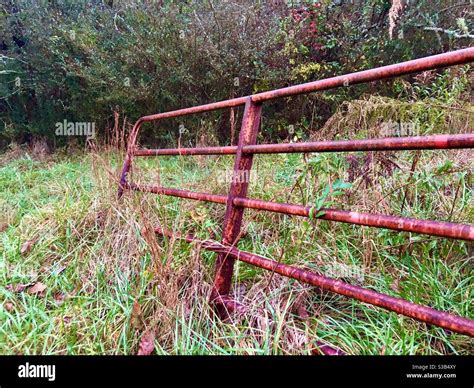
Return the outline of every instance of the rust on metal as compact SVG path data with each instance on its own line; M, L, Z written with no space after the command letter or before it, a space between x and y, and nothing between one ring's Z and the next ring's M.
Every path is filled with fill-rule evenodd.
M239 137L238 147L234 164L234 174L227 199L222 236L222 243L232 245L236 243L239 237L243 215L243 208L234 205L233 199L237 197L246 197L249 183L247 179L236 179L247 174L248 174L252 166L253 158L253 154L242 154L242 146L255 144L260 123L262 106L254 103L247 99ZM219 295L227 295L230 290L232 275L233 271L234 259L224 254L219 254L216 261L216 272L213 287L213 293L212 298L216 298Z
M132 165L133 154L138 134L141 126L144 121L141 117L134 125L129 135L126 155L123 163L122 170L119 182L118 192L117 196L120 201L121 196L122 197L127 184L127 178Z
M141 117L141 120L145 122L150 121L160 120L169 118L180 117L193 114L201 113L244 105L248 99L248 97L240 97L236 98L213 103L197 106L167 112L150 115Z
M134 152L134 156L161 156L184 155L229 155L236 154L238 146L224 146L222 147L207 147L185 148L156 149L139 149Z
M474 225L452 223L448 222L408 218L395 216L375 214L325 208L320 210L323 214L318 219L382 228L400 231L411 232L449 238L474 241ZM311 208L310 206L295 205L243 198L235 198L234 202L236 206L269 211L298 216L309 217Z
M234 177L249 176L254 154L328 152L335 152L474 148L474 133L356 140L326 141L285 144L255 144L260 122L262 103L270 100L384 79L449 66L464 64L474 61L474 47L461 50L307 83L233 99L141 117L134 125L129 136L126 156L123 164L118 191L118 198L122 196L125 189L211 202L226 205L222 243L206 240L199 243L206 249L218 253L215 278L211 298L219 315L226 317L226 311L243 310L242 306L229 296L234 260L238 260L336 293L463 334L474 336L474 321L346 283L305 270L276 262L255 254L238 250L235 246L239 238L244 208L249 208L305 217L310 217L311 207L246 198L248 187L248 179L233 179L228 195L220 195L131 183L126 181L135 156L182 155L235 155ZM137 149L137 139L142 123L245 105L238 146L183 148L153 150ZM333 209L321 209L322 215L317 219L431 235L442 237L474 241L474 225L470 225ZM338 354L337 350L318 342L318 351L328 354ZM185 236L187 242L197 241L193 236ZM157 228L156 232L165 235L170 233Z
M206 193L194 192L186 190L175 189L149 185L139 185L132 183L125 184L125 188L130 189L136 191L148 192L157 194L177 197L195 200L198 200L223 204L226 204L227 200L227 196L223 195L219 195Z
M209 240L200 240L191 235L181 236L187 243L198 243L201 248L231 257L235 259L279 274L329 291L367 303L425 322L459 333L474 336L474 320L443 312L430 307L416 304L408 301L334 279L306 270L277 262L255 254L240 250L232 246ZM171 232L158 227L154 230L158 234L169 237L174 236Z
M256 102L260 102L297 95L357 84L385 79L438 68L468 63L474 61L474 47L427 57L381 67L349 74L302 84L261 93L252 96L252 101Z
M323 214L318 219L387 229L408 232L431 235L441 237L471 241L474 241L474 225L454 223L440 221L426 220L394 216L325 208L320 210ZM233 205L237 207L269 211L290 215L305 217L310 217L311 206L305 206L238 197L233 197ZM133 184L128 184L127 187L134 190L209 202L224 204L228 202L228 196L196 192L184 190L166 188L155 186L140 186Z
M461 149L474 148L474 133L466 134L454 134L408 137L396 137L360 140L347 140L273 144L263 144L244 146L241 151L246 154L300 153L321 152L343 152L366 151L390 151L413 150L454 149ZM142 149L134 151L134 156L158 156L181 155L224 155L235 154L237 151L237 146L224 146L222 147L207 147L185 148L161 149Z
M448 149L474 148L474 134L455 134L453 135L439 135L408 137L397 137L373 139L357 140L326 141L282 144L266 144L244 147L244 152L249 153L263 154L270 153L295 153L318 152L342 152L365 151L390 151L413 150Z

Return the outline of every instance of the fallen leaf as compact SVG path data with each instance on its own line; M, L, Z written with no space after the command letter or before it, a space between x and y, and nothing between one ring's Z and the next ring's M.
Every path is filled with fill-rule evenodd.
M36 240L27 240L21 247L20 252L23 256L24 255L30 252Z
M63 322L67 324L70 323L70 322L72 318L71 316L64 316L63 318Z
M306 319L310 318L310 316L306 308L303 304L302 304L298 306L297 311L297 315L302 319Z
M0 233L4 232L8 227L9 226L8 223L0 223Z
M145 332L144 332L141 338L139 345L139 349L137 355L149 355L153 352L154 348L154 344L155 334L153 331L149 330Z
M27 288L33 284L31 283L27 284L16 284L14 285L10 284L5 287L8 290L12 292L18 293L22 292Z
M30 289L29 287L28 293L32 294L33 295L37 295L41 296L41 295L47 287L46 285L40 282L36 282Z
M314 343L315 347L312 348L311 351L313 355L322 355L335 356L346 355L346 353L332 345L326 344L323 342L319 341L315 341Z
M293 308L294 313L300 318L304 320L309 318L310 316L305 305L306 303L302 293L295 301Z
M61 292L56 292L53 297L55 301L59 304L61 304L63 303L65 298L65 294Z
M11 312L13 309L13 303L9 302L5 302L7 303L4 303L4 308L9 312Z

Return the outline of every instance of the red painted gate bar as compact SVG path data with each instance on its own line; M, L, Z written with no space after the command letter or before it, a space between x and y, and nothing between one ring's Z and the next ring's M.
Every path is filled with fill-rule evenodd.
M463 334L474 336L474 320L464 318L428 307L409 302L401 298L397 298L338 280L332 279L316 273L274 261L264 257L240 250L234 247L209 240L200 240L191 235L182 237L187 243L198 243L201 248L219 253L247 263L314 286L367 303L428 323ZM159 227L155 229L155 233L172 238L174 234Z
M454 223L440 221L426 220L402 217L325 208L320 210L324 212L318 219L394 230L469 241L474 241L474 225ZM306 206L281 203L238 197L234 197L232 201L234 206L244 208L248 208L310 218L311 206ZM228 197L221 195L166 188L155 186L145 185L127 184L126 188L137 191L148 192L170 196L215 203L224 204L228 203Z
M275 90L194 107L141 117L135 124L130 134L118 190L118 198L123 195L124 190L142 191L226 205L222 243L211 241L199 241L203 248L217 253L216 270L211 299L219 315L226 316L228 308L239 305L229 297L234 260L238 260L336 293L463 334L474 336L474 320L439 311L404 300L329 278L312 272L282 264L237 248L244 209L249 208L305 217L309 217L311 207L246 198L248 187L248 179L232 179L228 195L220 195L147 185L139 185L126 181L134 157L174 155L235 155L234 168L234 177L249 176L254 154L373 151L430 150L474 148L474 133L435 135L354 140L325 141L283 144L255 144L260 122L262 104L266 101L393 77L450 66L474 62L474 47L433 56ZM146 122L234 107L245 105L238 146L161 149L138 149L136 143L141 125ZM422 220L397 216L365 213L335 209L323 209L324 213L319 219L435 236L470 241L474 241L474 225L453 223L433 220ZM169 232L157 228L155 233L170 236ZM187 242L198 241L192 236L184 236Z
M374 139L356 140L325 141L296 143L272 144L250 145L242 147L242 153L247 154L299 153L322 152L344 152L367 151L390 151L413 150L453 149L468 148L474 148L474 134L437 135L409 137L398 137ZM134 152L134 156L159 156L182 155L227 155L236 154L238 146L225 146L223 147L203 147L189 148L157 149L153 150L141 149Z

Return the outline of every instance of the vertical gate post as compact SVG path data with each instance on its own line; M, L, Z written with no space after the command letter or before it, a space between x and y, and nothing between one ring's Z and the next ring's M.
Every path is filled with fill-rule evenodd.
M232 200L236 197L246 197L250 178L250 171L252 166L253 154L243 154L242 150L243 146L255 144L260 124L262 106L261 103L254 103L250 97L248 97L245 104L245 108L240 132L237 152L235 158L233 176L229 191L228 196L224 221L222 242L225 244L233 245L238 241L243 217L244 207L235 207ZM227 296L230 290L234 263L234 258L230 257L225 253L219 253L216 261L215 276L211 298L211 302L217 302L219 297ZM222 317L219 306L215 306L218 308L218 312Z

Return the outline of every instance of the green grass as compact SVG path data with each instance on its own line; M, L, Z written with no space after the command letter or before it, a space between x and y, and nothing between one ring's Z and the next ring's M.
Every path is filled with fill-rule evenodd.
M198 237L219 239L224 211L223 206L139 193L129 193L120 204L116 200L116 182L121 156L110 152L99 154L54 155L40 162L24 153L2 164L0 171L0 256L0 354L133 354L137 352L141 335L147 328L155 331L155 354L310 354L316 340L328 343L350 354L466 354L472 352L473 342L469 337L448 332L372 306L319 290L241 263L236 264L232 294L248 307L248 312L226 323L217 321L207 303L213 272L214 253L200 251L199 246L158 238L156 252L142 225L161 225L169 229L195 233ZM473 319L472 305L474 272L469 247L466 242L323 221L315 221L246 209L243 236L238 247L273 259L325 273L329 268L351 268L363 274L363 280L349 277L346 281ZM434 152L425 151L413 176L402 215L412 217L470 223L474 221L472 159L465 151ZM313 204L324 186L338 178L346 179L351 166L345 154L309 155L305 163L302 155L257 156L255 161L256 179L251 185L249 196L266 200ZM383 153L383 160L374 160L367 175L370 179L367 188L359 175L353 183L353 189L336 199L338 208L394 214L400 214L413 153L403 152L396 155ZM214 193L225 194L228 184L217 179L216 173L232 167L232 157L166 157L136 159L132 176L134 181ZM25 290L16 293L10 286L38 283L47 285L43 295L34 295ZM383 163L384 159L394 161L401 167L389 175ZM28 240L34 240L31 251L21 254L21 247ZM297 306L304 306L310 317L301 317ZM301 185L292 187L299 176Z

